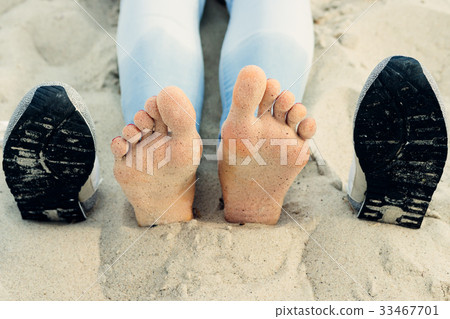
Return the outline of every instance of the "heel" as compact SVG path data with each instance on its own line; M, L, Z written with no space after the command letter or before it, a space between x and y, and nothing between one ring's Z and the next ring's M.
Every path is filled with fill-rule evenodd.
M363 219L401 225L402 226L415 229L420 228L428 207L431 200L430 192L422 185L414 185L414 187L409 187L405 177L402 181L397 181L391 180L387 183L385 179L373 179L369 174L368 179L368 186L365 200L358 214L358 218ZM410 188L414 189L413 192Z
M47 221L64 221L69 223L73 223L80 222L86 220L86 215L82 207L79 202L74 200L65 204L58 208L36 209L36 207L32 208L27 205L18 205L21 213L22 218L26 220Z

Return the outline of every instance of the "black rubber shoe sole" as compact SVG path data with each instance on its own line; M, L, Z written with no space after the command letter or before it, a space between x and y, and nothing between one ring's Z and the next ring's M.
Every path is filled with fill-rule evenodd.
M86 216L78 200L78 194L91 173L95 158L95 150L93 134L85 120L70 100L65 89L61 86L41 86L35 92L32 100L14 127L5 144L4 150L3 167L8 185L17 203L23 219L40 220L60 220L70 222L76 222L85 220Z
M403 57L393 57L371 85L361 102L355 119L354 136L355 151L367 181L366 197L357 217L364 219L392 223L411 228L420 228L433 194L442 175L447 155L447 132L443 114L438 100L419 62L411 58Z

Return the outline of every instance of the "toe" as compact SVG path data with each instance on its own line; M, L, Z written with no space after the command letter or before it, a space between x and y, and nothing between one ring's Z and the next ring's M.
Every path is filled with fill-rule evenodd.
M292 129L296 130L297 126L297 124L305 118L307 113L306 107L302 104L300 103L296 103L289 111L287 115L287 123Z
M130 125L125 126L122 131L122 135L124 139L133 144L138 142L142 137L142 132L133 124L128 124Z
M120 158L126 155L129 149L129 144L126 140L119 136L115 138L114 138L111 143L111 150L113 154L116 158Z
M263 116L266 115L270 115L271 113L271 109L276 98L279 95L280 91L280 84L277 80L273 79L268 79L267 82L266 89L263 97L258 109L258 118Z
M313 137L316 131L316 123L314 119L312 118L307 118L300 122L300 123L297 130L299 136L303 139L309 139Z
M191 134L196 131L196 114L191 102L182 90L175 86L170 86L162 90L157 97L157 104L159 112L163 121L171 130L173 135L187 134Z
M143 110L139 110L136 114L134 118L134 122L138 129L139 128L144 134L153 130L154 122L153 120L147 112Z
M243 68L238 75L233 92L232 104L230 112L230 115L240 117L246 116L250 117L254 115L256 108L260 103L265 92L267 82L265 73L262 69L254 65L250 65Z
M285 123L286 119L286 114L292 107L295 102L295 98L294 94L289 91L283 91L278 97L274 105L274 110L273 114L275 118L281 122Z
M157 98L158 97L154 96L150 98L149 98L146 103L145 105L145 109L150 116L154 121L154 131L162 134L167 134L168 129L161 116L159 110L157 106Z

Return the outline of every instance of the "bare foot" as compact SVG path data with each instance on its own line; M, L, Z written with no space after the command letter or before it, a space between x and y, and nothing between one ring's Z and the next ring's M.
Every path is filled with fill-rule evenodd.
M271 79L267 80L264 72L258 66L247 66L241 70L235 84L231 109L227 119L224 123L222 129L222 145L223 159L219 163L219 175L222 188L225 207L225 219L230 222L237 223L253 223L276 224L279 218L284 197L295 178L306 164L309 158L309 151L305 141L314 135L317 126L313 118L304 119L306 115L306 108L300 103L295 104L295 97L291 92L285 91L279 95L281 85L275 80ZM258 114L259 120L254 116L255 110L259 104ZM273 115L271 111L274 100Z
M195 158L200 158L202 149L199 135L196 130L195 121L196 116L194 108L182 90L176 87L167 87L156 97L152 97L146 102L145 109L137 112L134 119L135 125L131 124L125 127L122 132L122 137L115 138L111 144L111 150L115 157L114 174L116 178L134 209L137 221L140 226L145 226L191 220L193 217L192 206L194 198L197 165Z

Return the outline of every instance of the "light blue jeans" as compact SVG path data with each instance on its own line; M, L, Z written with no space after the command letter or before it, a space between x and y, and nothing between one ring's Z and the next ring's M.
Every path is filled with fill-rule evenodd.
M117 47L123 115L126 123L132 123L134 114L143 107L148 98L158 94L165 86L174 85L180 87L191 101L196 111L198 124L201 120L204 88L204 70L199 28L205 0L122 0L120 10ZM282 89L288 89L295 94L298 101L302 99L312 61L314 46L313 24L309 0L227 0L227 6L230 16L228 27L222 48L219 70L220 91L222 102L222 111L221 126L228 115L231 105L233 87L239 72L244 66L253 64L262 68L268 77L279 80Z

